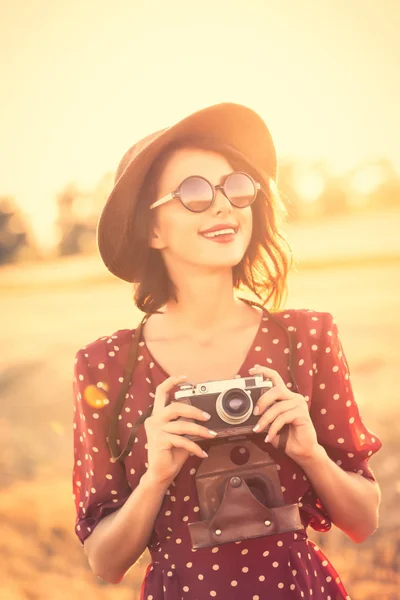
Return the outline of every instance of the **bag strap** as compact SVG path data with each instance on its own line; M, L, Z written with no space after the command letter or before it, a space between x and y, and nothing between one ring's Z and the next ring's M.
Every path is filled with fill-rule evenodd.
M153 405L149 406L148 410L139 417L131 429L129 437L124 450L120 454L117 442L118 426L118 421L131 381L131 377L133 373L137 358L139 347L139 342L144 325L152 313L146 313L144 317L136 329L133 336L126 365L124 371L123 381L117 398L115 410L110 420L109 431L107 438L106 437L111 456L110 460L113 464L119 461L123 462L126 457L130 452L134 442L138 429L152 413ZM274 318L272 314L267 311L270 318L284 330L288 338L289 346L289 369L293 385L293 391L297 392L298 388L293 371L293 344L291 335L284 325ZM278 449L284 452L289 434L289 425L284 425L280 431L278 443ZM239 298L248 304L266 310L264 306L255 301L244 298Z

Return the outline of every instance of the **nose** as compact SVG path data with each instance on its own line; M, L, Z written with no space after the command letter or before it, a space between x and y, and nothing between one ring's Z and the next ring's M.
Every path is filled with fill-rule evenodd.
M212 206L212 210L213 214L217 215L224 214L228 214L232 212L232 204L220 188L217 188L215 197L214 202Z

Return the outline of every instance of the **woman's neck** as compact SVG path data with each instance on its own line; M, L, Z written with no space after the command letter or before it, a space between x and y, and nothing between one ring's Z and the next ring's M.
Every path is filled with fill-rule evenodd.
M187 277L178 284L178 302L170 301L166 304L165 313L168 317L169 324L174 330L176 337L190 335L198 339L206 340L227 329L231 328L240 321L244 314L249 311L249 307L235 297L231 273L227 273L227 276L223 276L219 273L214 275Z

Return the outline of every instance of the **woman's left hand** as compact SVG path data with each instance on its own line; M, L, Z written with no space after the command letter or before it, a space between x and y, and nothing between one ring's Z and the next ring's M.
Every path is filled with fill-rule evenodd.
M295 393L287 388L278 372L272 369L258 365L248 371L253 375L262 375L272 381L273 387L261 395L256 405L261 416L256 426L256 433L264 431L270 425L269 431L265 441L271 443L276 449L279 441L279 432L284 425L290 427L285 449L285 453L291 458L300 464L302 461L306 461L315 455L319 447L316 432L310 416L306 400L301 394Z

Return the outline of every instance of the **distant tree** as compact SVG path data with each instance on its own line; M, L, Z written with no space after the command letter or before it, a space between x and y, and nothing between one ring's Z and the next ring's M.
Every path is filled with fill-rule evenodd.
M349 191L343 179L330 176L332 177L327 178L325 188L318 199L318 203L321 215L326 216L333 216L349 212L350 208L349 197Z
M295 185L295 180L296 162L289 159L281 159L279 166L278 173L277 183L285 205L288 212L288 221L297 221L301 216L301 206L302 202Z
M85 211L88 201L87 196L81 193L78 189L75 184L69 183L57 197L58 213L57 224L60 235L60 240L58 246L59 254L62 256L86 252L88 249L88 240L93 240L93 246L95 242L95 221L87 215L88 211Z
M21 210L16 203L15 198L7 196L0 196L0 265L17 262L24 256L28 254L30 249L35 257L37 253L30 228Z
M367 160L363 161L347 174L348 184L352 191L351 201L354 206L363 208L364 210L389 208L400 205L400 177L391 161L385 158L380 158L373 160Z
M59 230L59 239L58 250L60 255L65 255L81 253L90 253L96 250L96 240L95 235L97 222L99 215L109 193L112 188L113 177L113 173L106 173L97 184L94 189L88 192L81 191L74 183L67 184L63 190L57 195L58 213L57 225Z
M369 203L370 207L382 209L383 208L400 208L400 178L396 178L398 179L394 179L382 182L374 192L370 194Z
M381 168L382 175L382 179L375 189L369 194L369 206L380 209L385 208L400 207L400 177L393 165L388 159L381 159L375 163Z

